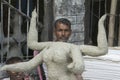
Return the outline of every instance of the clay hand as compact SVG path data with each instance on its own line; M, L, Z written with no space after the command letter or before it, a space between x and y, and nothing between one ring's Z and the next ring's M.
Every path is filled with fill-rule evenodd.
M32 17L36 18L38 16L36 10L36 8L35 8L32 13Z
M84 70L84 64L78 61L79 62L73 62L71 63L67 66L70 71L76 74L80 74L79 73L81 74Z

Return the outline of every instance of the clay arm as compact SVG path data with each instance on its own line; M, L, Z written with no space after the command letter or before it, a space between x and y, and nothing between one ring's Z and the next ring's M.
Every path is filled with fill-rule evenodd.
M71 46L71 50L70 57L72 58L73 62L67 66L69 70L73 72L75 74L81 74L84 70L84 63L83 59L82 54L80 51L78 46L73 46L72 48Z
M32 16L30 24L30 27L27 38L27 44L30 49L37 50L42 50L46 47L49 47L51 42L38 42L38 33L36 27L36 19L37 15L36 10L35 8L33 12L32 11Z
M98 28L98 35L97 40L98 44L97 48L96 46L82 45L80 47L81 52L85 54L86 55L92 56L96 56L105 55L108 51L108 46L107 42L106 33L104 27L104 21L106 17L106 14L102 16L99 21Z
M6 70L7 71L11 71L20 72L24 72L29 71L35 68L40 64L42 63L43 57L42 59L42 54L43 54L45 50L43 50L43 51L30 60L26 62L22 62L14 64L6 65L1 68L0 67L0 71Z

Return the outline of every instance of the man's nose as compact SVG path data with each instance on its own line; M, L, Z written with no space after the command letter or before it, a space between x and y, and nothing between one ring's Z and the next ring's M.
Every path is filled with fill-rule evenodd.
M62 31L62 35L65 35L65 31Z

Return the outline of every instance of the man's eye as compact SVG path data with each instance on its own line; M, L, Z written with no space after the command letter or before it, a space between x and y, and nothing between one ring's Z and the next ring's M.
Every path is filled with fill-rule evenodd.
M69 32L71 30L65 30L65 32Z
M63 30L56 30L60 32Z
M70 30L65 30L66 32Z

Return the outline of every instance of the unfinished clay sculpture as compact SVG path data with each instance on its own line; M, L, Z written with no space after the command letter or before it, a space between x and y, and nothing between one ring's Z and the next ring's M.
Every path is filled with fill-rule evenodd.
M103 16L99 21L98 33L98 37L97 42L98 40L98 46L82 45L77 45L69 43L61 42L38 42L38 33L36 27L36 19L37 15L35 9L32 13L31 23L30 25L30 29L28 34L28 38L27 43L28 41L28 47L33 50L37 50L42 51L39 54L32 59L26 62L19 63L10 65L6 65L1 68L1 70L7 70L21 72L32 70L32 69L37 67L37 66L43 62L46 64L48 72L48 76L49 80L77 80L75 74L81 74L84 70L84 63L82 55L83 52L86 55L94 56L98 56L106 54L108 50L107 43L106 34L104 29L104 25L103 24L106 17L106 15Z

